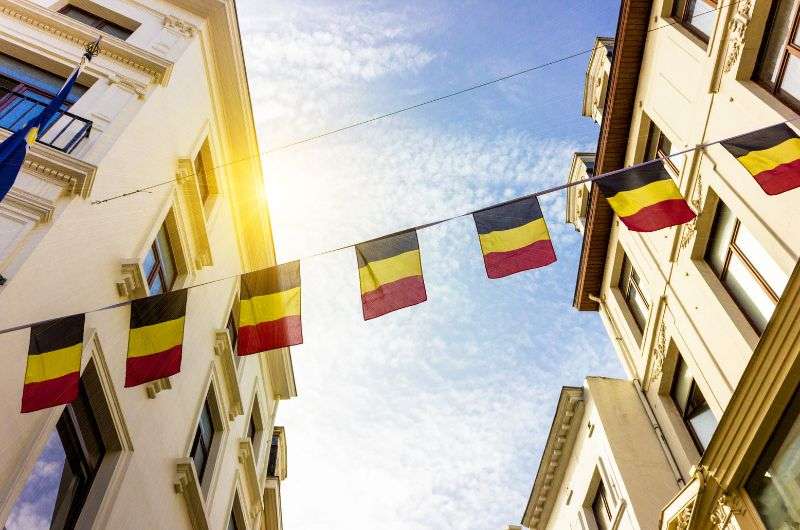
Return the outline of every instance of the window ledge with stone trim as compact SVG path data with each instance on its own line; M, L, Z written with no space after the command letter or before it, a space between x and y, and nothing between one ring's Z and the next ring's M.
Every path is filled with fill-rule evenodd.
M251 527L257 527L264 507L262 498L260 493L261 487L259 482L254 451L250 438L243 438L239 440L238 461L241 466L245 494L243 497L245 511L250 523Z
M215 331L215 343L214 347L215 355L215 369L218 373L224 388L223 396L224 406L229 421L233 421L238 416L243 414L243 408L241 394L238 382L233 350L227 330L222 329Z
M205 206L199 190L195 176L195 170L191 159L185 158L178 159L176 175L177 189L176 211L183 220L183 225L186 235L187 251L192 257L193 266L198 269L213 265L211 250L208 234L208 228L205 213Z
M179 458L176 464L177 470L177 474L174 486L175 492L183 496L186 503L193 530L210 530L210 526L202 491L194 464L190 457Z
M297 396L290 349L288 348L283 348L258 354L259 359L262 368L262 372L268 376L269 384L276 399L289 399Z

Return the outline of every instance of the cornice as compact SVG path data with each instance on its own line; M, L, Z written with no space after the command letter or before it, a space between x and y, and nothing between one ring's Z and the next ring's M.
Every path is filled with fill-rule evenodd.
M574 442L580 429L584 408L583 387L563 387L561 393L551 428L543 452L532 490L521 523L533 530L538 530L546 525L561 486Z
M28 25L76 45L82 47L87 43L95 41L98 37L103 36L101 50L99 55L149 75L156 84L167 85L173 66L172 62L166 60L117 38L113 37L47 8L26 0L0 0L0 14L16 19Z

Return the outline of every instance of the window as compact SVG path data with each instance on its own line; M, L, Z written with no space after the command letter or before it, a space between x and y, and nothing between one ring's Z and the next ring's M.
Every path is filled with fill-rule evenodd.
M672 143L669 139L659 128L654 122L650 121L650 125L648 135L643 161L647 161L654 160L658 158L664 158L667 165L671 166L677 173L677 169L673 161L669 156L674 153Z
M91 377L96 373L91 365L85 371L81 381L78 399L65 407L35 466L34 470L11 513L5 526L10 530L28 528L32 525L58 530L75 528L106 453L108 444L101 433L102 412L97 412L93 406L94 386L85 380L87 373ZM113 444L108 450L116 450Z
M631 312L640 332L644 331L649 311L649 304L641 288L640 279L626 255L623 255L623 260L619 283L619 287L622 293L628 307Z
M208 139L206 139L195 157L193 162L194 172L196 176L196 180L202 204L205 205L209 196L213 195L217 193L216 182L214 178L213 165L213 161L211 157L211 152Z
M278 433L274 433L272 439L269 456L267 468L267 476L272 477L276 477L277 469L278 457L280 442L280 437Z
M226 325L226 329L231 345L232 350L236 358L236 349L238 338L238 333L233 311L231 311L228 318Z
M230 515L228 523L227 530L240 530L240 528L237 523L236 518L234 513L232 512Z
M720 201L706 253L706 260L732 297L759 334L763 332L788 281L788 277L767 253L759 242L741 223L724 203Z
M800 527L800 484L797 479L800 474L800 415L800 393L796 392L765 449L759 458L750 476L745 485L745 489L750 497L767 530L781 530Z
M689 371L687 364L679 356L670 393L673 400L698 450L702 454L706 449L717 426L717 421L708 404Z
M216 429L214 423L211 410L210 399L209 395L204 403L193 442L190 455L194 462L200 484L202 484L210 457Z
M58 11L68 17L100 30L105 33L121 39L126 40L133 32L133 31L103 18L99 16L79 8L71 5L67 5Z
M681 0L675 2L672 15L694 34L704 42L708 42L715 23L718 6L716 0Z
M800 37L798 26L800 22L800 0L776 0L773 4L771 13L755 72L755 79L782 101L797 111L800 111Z
M244 530L246 527L244 523L244 512L243 512L238 492L234 495L234 503L227 523L226 530Z
M595 521L599 530L610 530L612 527L612 520L613 520L611 508L603 482L601 481L598 486L595 496L592 502L592 510Z
M166 221L161 227L145 257L143 264L144 273L148 283L149 293L153 295L166 292L172 289L177 276L173 248L167 228Z

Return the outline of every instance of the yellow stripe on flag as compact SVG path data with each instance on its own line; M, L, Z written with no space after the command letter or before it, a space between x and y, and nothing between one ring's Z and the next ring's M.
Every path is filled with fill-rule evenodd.
M486 234L479 234L479 237L483 254L487 254L495 252L507 252L519 249L532 244L538 241L550 239L547 227L543 218L538 218L526 224L515 228L490 232Z
M792 162L796 160L800 159L800 138L792 138L770 148L757 151L752 151L738 159L745 168L754 176L773 169L780 165Z
M24 380L25 384L34 383L55 379L80 370L81 355L83 347L83 343L79 343L72 346L40 354L28 356L27 366Z
M359 274L361 290L361 294L367 293L373 291L383 285L408 277L422 275L419 250L413 250L388 258L368 263L366 266L359 268Z
M181 343L183 338L184 317L140 328L131 328L129 338L128 357L138 357L145 356L165 351Z
M38 127L35 127L31 128L26 136L26 141L29 145L34 143L36 140L38 136L39 129Z
M617 215L621 217L626 217L634 214L646 207L666 200L679 199L683 198L674 182L670 179L666 179L653 182L636 189L617 193L608 200Z
M256 325L263 322L274 321L289 316L295 316L300 315L301 303L301 296L300 287L296 287L285 291L258 296L245 300L241 300L240 307L240 326Z

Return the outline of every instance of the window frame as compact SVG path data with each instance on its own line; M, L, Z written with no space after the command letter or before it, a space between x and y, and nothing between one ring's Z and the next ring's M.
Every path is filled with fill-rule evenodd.
M617 284L623 299L628 310L631 314L639 332L642 336L647 325L648 314L641 315L643 321L639 322L638 314L631 299L633 298L632 289L640 297L648 313L650 309L650 304L642 289L640 284L641 278L626 253L623 250L619 278ZM626 268L628 272L626 276Z
M196 469L198 479L201 484L205 483L207 477L206 473L212 455L212 451L217 434L217 430L214 421L211 404L209 402L210 396L207 395L200 413L192 443L189 456L196 466L195 451L199 449L203 451L203 461L200 469ZM211 434L207 448L202 436L202 422L204 413L208 415L208 422L211 426Z
M794 19L791 23L791 28L784 43L780 47L780 57L776 62L778 74L775 79L774 83L764 80L760 74L760 70L769 48L771 34L774 28L779 1L773 1L771 6L766 28L765 29L753 74L754 81L782 103L795 111L800 113L800 101L796 98L782 94L781 87L785 77L791 55L795 56L800 62L800 45L796 42L800 33L800 3L795 7Z
M602 479L600 479L591 502L591 510L595 523L599 530L611 530L614 520L614 512L611 504L609 500L606 488ZM607 517L601 525L600 521L602 518L598 516L597 510L596 510L599 500L601 504L601 507L604 511Z
M135 29L127 28L100 15L93 13L71 3L68 3L58 10L59 13L73 20L77 21L102 32L106 35L114 37L119 39L125 41L134 33ZM94 21L91 23L84 20L73 17L68 14L71 9ZM118 32L127 34L124 38L117 34L106 30L107 26Z
M175 246L170 235L166 220L164 220L147 252L146 256L152 252L154 259L153 269L149 273L145 270L145 280L147 284L148 293L152 295L170 292L174 287L179 275L177 264L175 257ZM158 244L158 237L163 232L169 248L170 254L169 258L172 265L173 275L171 282L167 286L166 276L166 272L164 268L164 258ZM158 278L163 289L158 293L153 293L152 289L156 279Z
M689 8L699 1L713 4L714 9L719 9L719 2L716 0L676 0L673 5L672 15L680 24L684 28L688 31L695 37L702 41L707 48L713 35L711 33L707 35L700 30L697 26L692 23L693 17Z
M720 200L716 206L709 234L709 239L703 257L705 262L720 282L725 290L758 336L762 335L764 330L759 328L754 319L748 312L742 302L727 285L726 280L732 257L735 255L760 286L773 303L777 305L780 297L772 288L742 250L736 245L736 240L742 225L741 221L727 205ZM734 226L729 240L724 245L726 249L724 262L720 271L711 263L710 254L714 246L714 239L719 229L719 224L723 209L727 208L734 221Z
M699 415L698 413L707 410L713 414L707 399L697 384L696 380L683 357L679 355L676 364L671 385L670 384L669 395L679 414L683 423L689 434L699 454L703 455L706 449L690 421ZM679 398L675 395L681 373L681 368L684 368L687 375L691 380L688 391L685 404L681 404ZM695 395L699 395L702 399L702 405L692 405Z
M663 159L666 165L678 175L678 169L671 157L671 149L673 145L672 141L656 123L648 116L649 125L646 139L643 162L659 159ZM666 142L668 149L664 149L664 142ZM658 136L657 140L654 138Z

